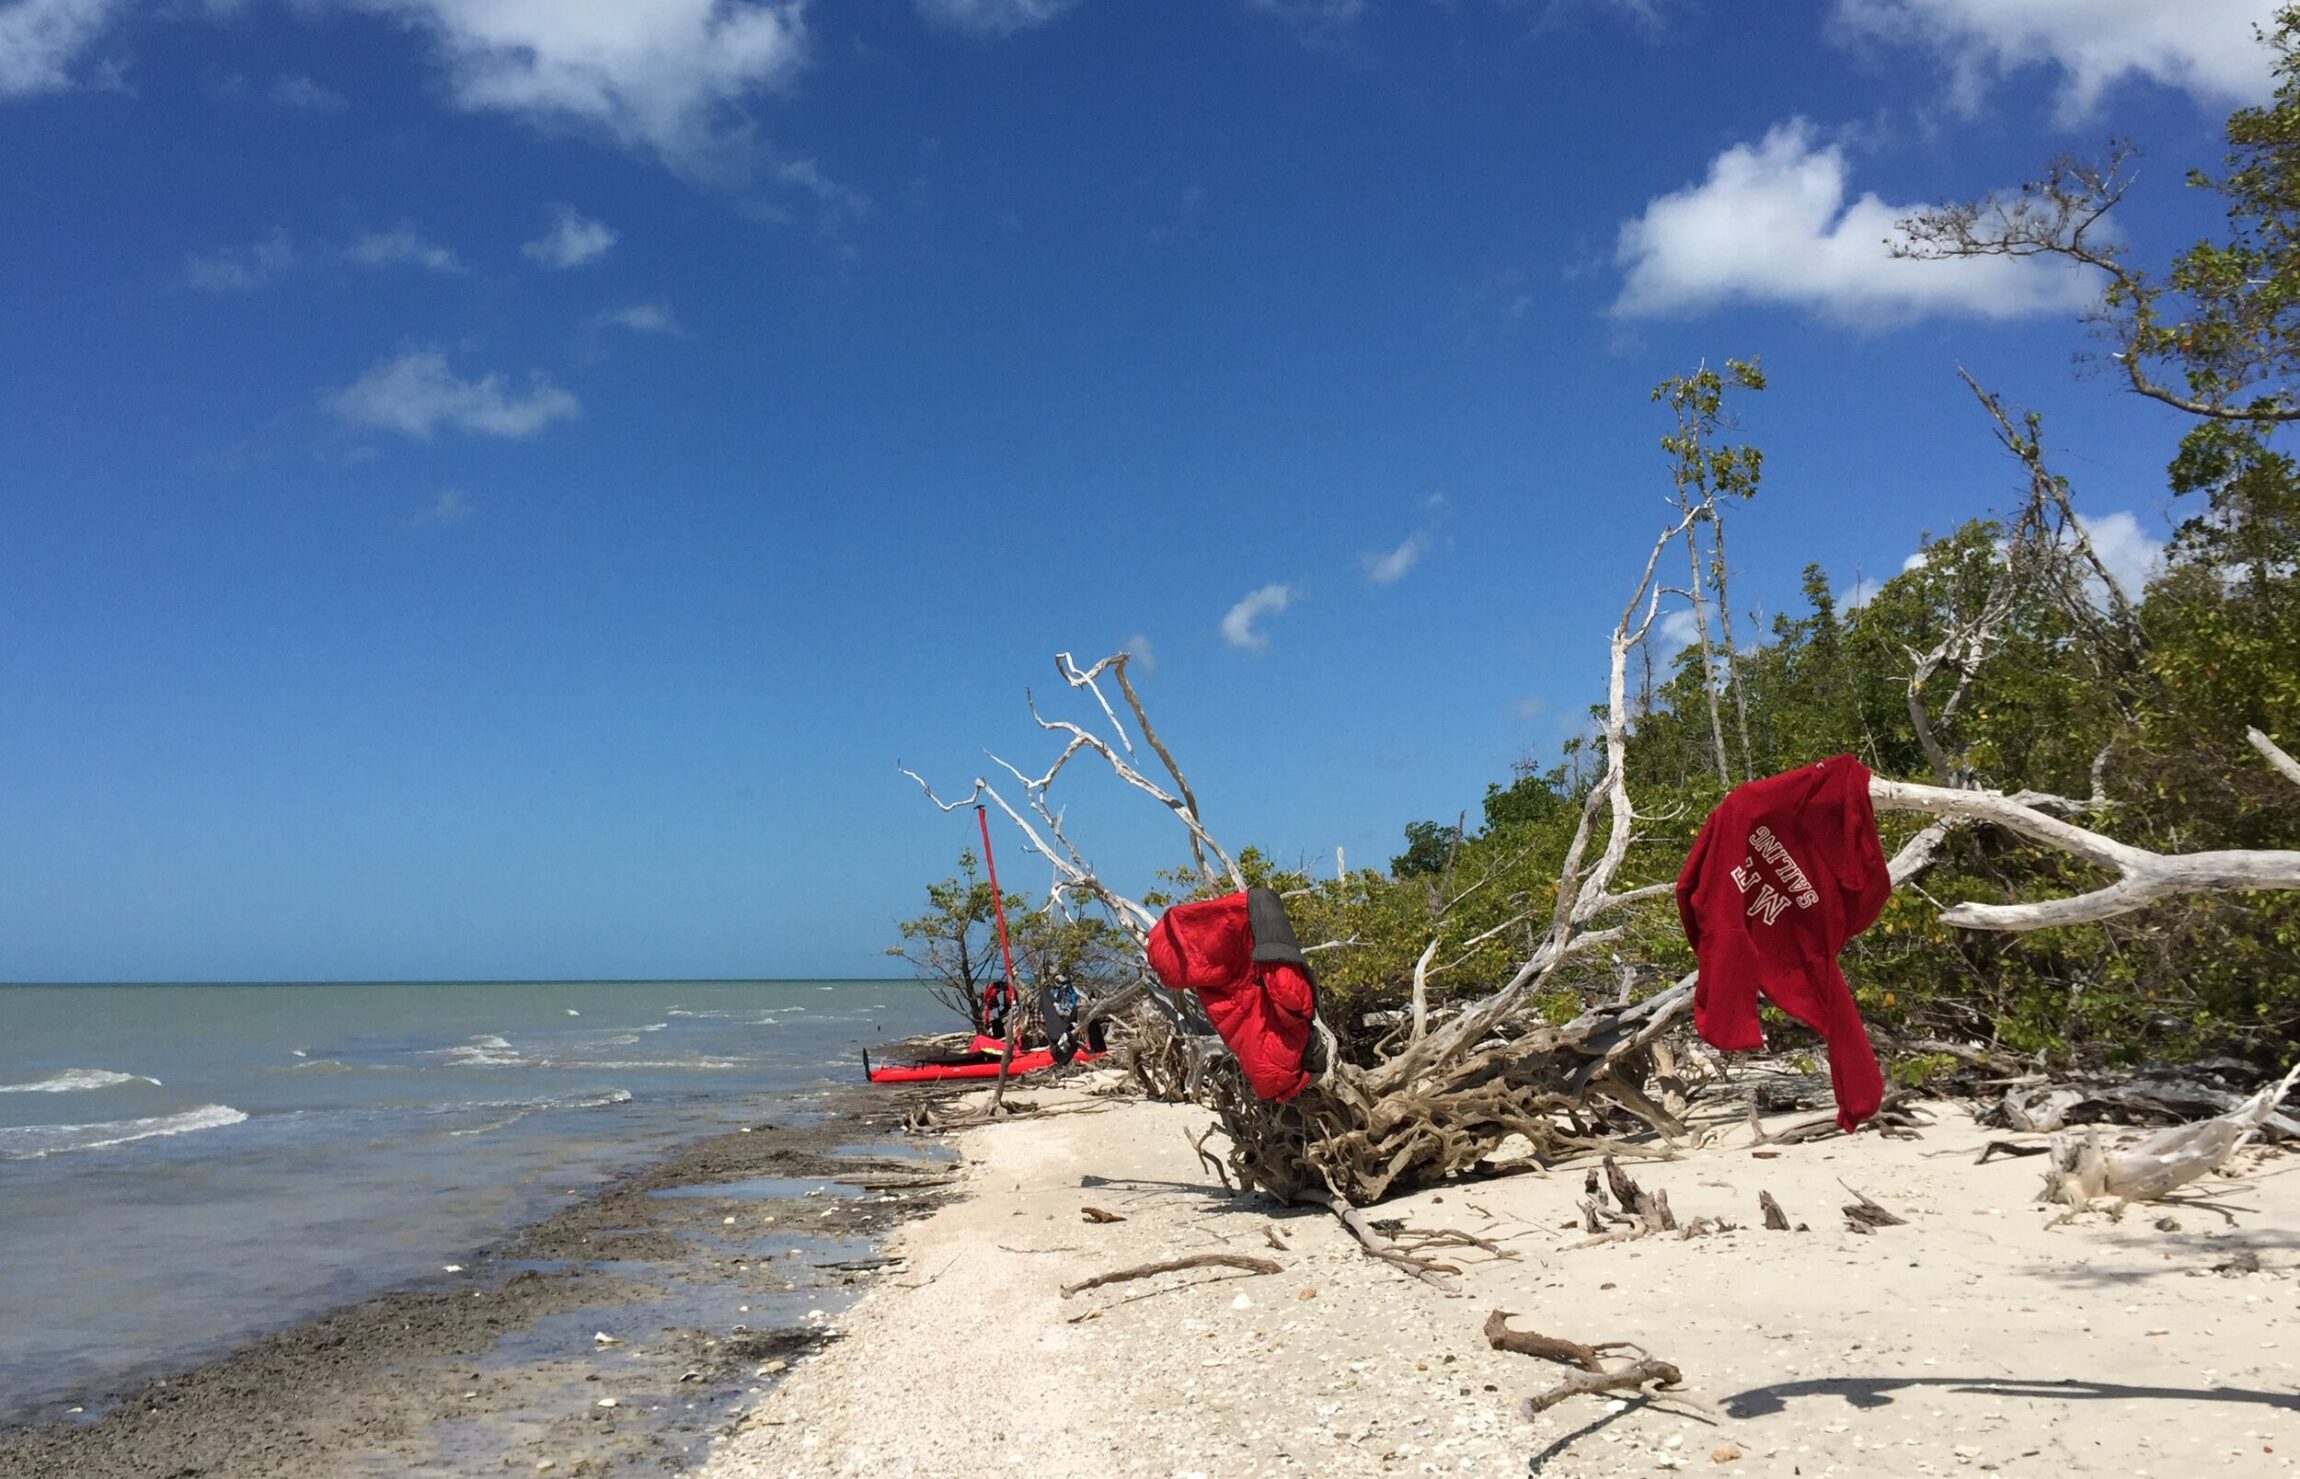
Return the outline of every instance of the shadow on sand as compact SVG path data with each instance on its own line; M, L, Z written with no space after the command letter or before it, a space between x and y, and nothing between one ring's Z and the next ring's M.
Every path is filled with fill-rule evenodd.
M1921 1388L1938 1388L1961 1393L2071 1401L2094 1400L2124 1401L2154 1399L2251 1404L2300 1410L2300 1393L2263 1391L2230 1387L2188 1388L2132 1385L2068 1379L2054 1380L1978 1377L1856 1377L1815 1379L1753 1388L1724 1399L1723 1410L1731 1417L1743 1419L1779 1414L1795 1399L1836 1396L1855 1408L1868 1409L1891 1405L1896 1392Z

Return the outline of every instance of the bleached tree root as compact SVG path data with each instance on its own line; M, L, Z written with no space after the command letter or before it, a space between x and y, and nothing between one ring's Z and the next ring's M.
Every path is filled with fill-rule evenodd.
M1384 1244L1379 1233L1370 1225L1361 1212L1346 1199L1325 1191L1305 1190L1298 1200L1325 1207L1335 1215L1367 1254L1399 1269L1403 1272L1446 1293L1457 1292L1461 1268Z

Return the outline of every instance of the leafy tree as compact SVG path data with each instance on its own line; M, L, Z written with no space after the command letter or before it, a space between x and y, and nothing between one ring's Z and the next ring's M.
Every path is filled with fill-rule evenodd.
M971 848L959 853L957 874L927 885L927 912L897 924L902 943L887 947L886 954L908 961L932 996L970 1022L976 1021L976 1009L983 987L1005 975L998 948L993 893ZM1025 897L1008 892L1003 899L1010 925L1014 919L1029 912Z
M1455 854L1460 836L1459 826L1449 827L1435 821L1408 821L1404 830L1407 843L1406 850L1391 860L1391 873L1398 878L1443 875Z
M1005 975L998 944L992 890L970 848L959 855L957 874L927 885L927 911L897 925L902 943L888 947L886 953L910 962L924 987L943 1004L973 1024L982 990ZM1035 988L1066 974L1087 998L1132 975L1131 939L1107 920L1094 915L1074 916L1032 901L1029 895L1008 891L1003 897L1020 1010L1026 1023L1035 1017Z

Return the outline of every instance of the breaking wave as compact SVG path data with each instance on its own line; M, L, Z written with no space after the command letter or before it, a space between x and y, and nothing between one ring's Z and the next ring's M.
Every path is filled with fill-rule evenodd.
M158 1086L161 1081L152 1077L106 1070L74 1068L64 1070L45 1079L20 1084L0 1085L0 1093L50 1093L94 1090L131 1082L141 1082Z
M502 1067L523 1065L528 1061L513 1050L510 1043L500 1036L480 1035L469 1039L465 1044L438 1051L436 1055L444 1058L448 1066Z
M639 1060L585 1061L577 1065L586 1070L620 1071L681 1070L704 1071L730 1071L747 1066L739 1060L719 1058L697 1058L680 1060Z
M508 1117L489 1123L448 1132L450 1139L475 1136L506 1128L519 1122L532 1113L541 1111L594 1109L630 1103L634 1097L628 1090L614 1089L602 1093L543 1100L458 1107L508 1109L513 1111Z
M228 1105L212 1104L170 1115L140 1119L72 1125L39 1125L0 1129L0 1159L30 1159L68 1152L100 1149L151 1138L173 1136L234 1125L249 1119L247 1114Z

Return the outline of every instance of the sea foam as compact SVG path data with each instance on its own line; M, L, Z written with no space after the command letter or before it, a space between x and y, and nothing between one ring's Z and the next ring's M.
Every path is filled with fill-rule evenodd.
M174 1136L238 1124L249 1118L247 1114L228 1105L212 1104L170 1115L140 1119L69 1125L37 1125L0 1129L0 1159L30 1159L68 1152L101 1149L150 1138Z
M0 1093L50 1093L94 1090L125 1083L142 1082L158 1086L160 1081L152 1077L107 1070L75 1068L64 1070L45 1079L21 1084L0 1085Z
M480 1035L472 1038L464 1045L437 1051L435 1055L444 1058L450 1066L477 1067L523 1066L528 1061L514 1050L507 1040L497 1035Z

